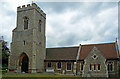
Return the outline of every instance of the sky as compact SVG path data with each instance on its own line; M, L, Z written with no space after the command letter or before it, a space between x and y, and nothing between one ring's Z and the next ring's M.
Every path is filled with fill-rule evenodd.
M118 38L118 3L116 2L35 2L46 14L46 47L54 47L73 46L77 46L80 44L86 44L101 43L112 42L116 41L116 38ZM6 0L2 2L0 2L0 19L1 17L0 24L1 24L0 27L0 36L4 36L4 40L8 42L8 47L10 47L10 44L12 40L12 30L16 27L17 9L18 6L27 5L25 4L31 3L31 0L14 0L12 1Z

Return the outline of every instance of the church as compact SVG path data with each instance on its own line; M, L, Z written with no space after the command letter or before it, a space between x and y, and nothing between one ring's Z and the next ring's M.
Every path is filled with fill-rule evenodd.
M17 7L17 15L16 28L12 30L12 34L11 53L10 54L8 66L9 72L22 73L22 72L27 73L39 73L41 72L54 73L69 74L80 75L83 77L110 77L114 76L116 77L120 75L120 70L119 51L117 41L109 43L91 44L81 45L70 47L62 47L50 48L46 48L46 34L45 36L46 28L46 14L40 8L37 4L34 3L30 4L24 5Z

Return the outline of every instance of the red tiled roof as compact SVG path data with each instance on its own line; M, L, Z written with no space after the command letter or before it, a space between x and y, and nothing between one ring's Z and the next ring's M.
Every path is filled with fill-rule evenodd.
M79 46L75 47L66 47L52 48L46 48L46 60L76 60L76 58L78 51Z
M96 44L91 44L85 45L81 45L80 56L79 55L79 60L83 60L86 58L84 57L88 57L87 56L93 48L95 46L100 52L101 50L102 55L107 59L113 58L117 58L117 52L115 42L114 43L110 43Z

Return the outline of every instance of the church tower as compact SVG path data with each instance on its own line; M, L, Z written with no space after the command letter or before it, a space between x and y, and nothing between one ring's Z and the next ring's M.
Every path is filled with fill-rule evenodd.
M43 72L44 70L44 61L46 53L46 38L45 34L46 18L46 14L34 3L30 4L17 7L17 27L13 30L12 39L11 48L11 52L9 60L9 71L22 72L32 72L30 73Z

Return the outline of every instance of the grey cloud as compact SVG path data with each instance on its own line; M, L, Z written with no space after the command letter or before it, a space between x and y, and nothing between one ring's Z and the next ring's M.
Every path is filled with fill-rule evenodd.
M76 7L80 7L83 3L77 3L77 2L44 2L43 4L41 1L40 3L37 3L43 9L45 10L45 12L48 12L49 11L49 9L52 11L50 13L52 12L52 13L55 12L55 13L63 13L66 9L71 9L71 11L77 9ZM48 10L48 11L47 10Z
M86 3L82 2L72 2L68 3L64 2L57 3L53 2L41 2L36 4L40 5L39 6L47 15L46 20L47 18L46 25L46 41L47 47L65 46L78 45L81 43L88 43L103 42L114 41L117 36L117 24L115 23L117 20L117 12L115 12L117 8L117 3L111 2L113 3L107 2L103 3L99 2L90 2ZM4 13L3 11L0 11L0 14L5 16L4 18L2 17L4 21L3 22L3 26L2 26L5 32L5 34L4 33L0 33L0 35L4 34L5 36L5 39L8 39L8 41L11 41L12 30L14 29L16 24L15 17L16 19L16 15L15 11L11 11L10 9L6 8L6 6L8 7L6 3L3 3L4 5L0 7L4 9ZM112 9L109 11L113 13L109 13L107 14L103 12L105 12L110 9ZM10 18L12 20L10 20L6 18ZM101 12L103 16L99 16L101 15ZM1 2L0 5L2 5ZM6 22L7 20L7 24Z

